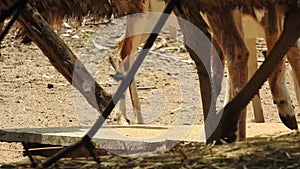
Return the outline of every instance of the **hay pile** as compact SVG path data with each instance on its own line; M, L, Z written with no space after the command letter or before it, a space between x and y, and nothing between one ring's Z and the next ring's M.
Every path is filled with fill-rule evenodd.
M258 139L250 141L218 146L207 146L201 143L181 143L169 151L162 154L148 157L122 157L115 155L109 154L101 157L102 164L98 165L90 159L75 159L77 160L64 159L58 162L53 168L65 169L66 168L78 168L82 169L97 168L145 168L149 169L160 168L234 168L300 168L300 132L293 132L289 134L276 137ZM2 168L21 168L31 167L27 164L11 164L0 167Z

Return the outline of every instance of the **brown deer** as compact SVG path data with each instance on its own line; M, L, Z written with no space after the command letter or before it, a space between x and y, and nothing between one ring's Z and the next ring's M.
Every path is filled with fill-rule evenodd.
M247 15L244 18L239 11L229 11L225 10L212 13L208 12L207 17L214 36L221 47L226 57L229 71L230 82L229 98L233 98L244 86L250 77L253 75L257 68L256 52L255 49L255 42L253 45L253 37L264 35L264 28L267 35L268 33L267 29L271 23L265 23L263 28L262 24L256 27L261 28L255 32L248 27L253 25L253 23L257 22L254 18ZM286 87L284 76L285 65L282 62L275 71L275 73L271 76L269 80L274 101L277 106L281 120L289 129L297 129L297 124L295 119L294 110L289 94ZM127 45L121 47L121 58L124 59L137 49L137 47L142 40L143 39L133 42L135 37L131 37L122 42L122 43ZM253 98L256 117L258 121L263 122L262 109L258 94ZM240 123L239 127L240 131L239 136L241 140L245 140L245 125L246 113L244 109L241 115ZM268 35L267 38L268 47L271 49L272 45L278 39L269 40ZM274 21L278 20L278 16L282 17L283 13L279 13L277 17L269 18ZM250 54L251 58L249 60L249 55L248 48L251 48ZM129 23L131 24L138 25L137 21L133 21L137 23ZM270 14L266 13L266 16L275 16ZM249 70L246 65L252 67ZM278 36L278 34L270 36ZM272 11L269 9L265 11ZM273 26L272 29L276 29ZM246 30L246 33L242 32ZM248 44L252 42L252 45Z
M135 34L139 31L135 30L136 29L140 29L144 27L145 24L142 18L134 18L135 20L132 19L126 24L131 25L127 27L126 33L126 37L130 34L132 34L136 36L130 37L129 37L121 41L120 40L119 46L121 58L121 60L123 60L136 51L138 46L143 42L144 42L149 35L148 34L136 35ZM137 121L138 123L142 123L142 118L140 105L139 104L137 90L135 86L135 80L133 80L131 85L129 89L130 89L130 94L132 101L133 108L138 118ZM147 0L145 3L145 12L162 12L165 2L162 0ZM253 104L255 119L256 122L262 122L264 121L262 111L262 106L258 95L256 95L253 100ZM252 55L254 57L251 61L251 63L249 60L249 65L251 65L252 74L254 73L257 68L256 56ZM121 106L120 104L122 114L126 117L125 108L125 101L121 101ZM178 24L176 21L172 21L168 26L172 24L175 29L178 28Z

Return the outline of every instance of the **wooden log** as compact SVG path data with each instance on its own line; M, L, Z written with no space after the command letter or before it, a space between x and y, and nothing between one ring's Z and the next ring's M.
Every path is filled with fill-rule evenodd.
M77 58L60 37L52 30L50 26L36 10L32 8L30 4L28 4L20 16L18 20L21 25L25 28L29 36L37 45L55 68L77 89L80 91L90 104L100 112L102 112L108 103L111 98L111 95L104 91L102 87L97 83L89 73L85 67ZM7 0L8 5L11 1Z

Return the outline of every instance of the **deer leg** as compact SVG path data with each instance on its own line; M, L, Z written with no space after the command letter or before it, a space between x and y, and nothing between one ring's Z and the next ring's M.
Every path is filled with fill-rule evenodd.
M143 124L144 123L141 111L141 107L138 96L138 92L136 83L135 78L134 79L133 78L129 87L129 89L133 111L135 114L137 119L137 123L139 124ZM132 62L133 59L129 57L129 61L130 67L133 63Z
M125 72L125 64L123 62L125 59L130 50L132 45L131 41L132 41L131 36L120 41L118 45L120 50L120 54L121 58L119 60L119 65L124 64L121 66L119 66L119 71L121 72ZM130 121L127 116L126 111L126 106L125 93L123 93L123 94L119 101L119 108L121 112L121 114L130 125ZM127 26L126 29L126 33L127 35L128 28ZM120 123L122 121L119 119L121 121L117 121L117 123Z
M130 27L127 26L125 39L119 43L121 61L124 62L123 66L123 71L125 72L129 69L132 64L134 60L133 56L131 56L137 49L145 37L142 35L135 35L135 29L136 28L132 27L137 25L139 21L139 19L134 17L135 18L129 18L129 20L127 20L127 25L130 25ZM131 101L133 108L134 114L136 115L138 124L142 124L144 123L143 118L141 112L141 108L138 96L137 88L135 79L132 79L132 81L129 87L129 89ZM126 107L125 96L120 101L120 105L121 111L124 117L126 117Z
M175 8L175 14L185 20L178 19L179 24L184 36L185 45L191 57L195 63L197 69L197 73L199 78L200 88L202 103L205 125L204 123L205 137L209 138L215 129L217 125L215 117L216 111L214 100L215 101L213 92L211 80L211 58L210 60L211 54L211 34L208 30L208 25L200 14L198 9L186 2L182 2L181 6L182 12ZM201 55L192 49L197 49L197 48L201 48ZM185 23L184 20L189 22L197 27L190 27L190 25ZM214 60L213 65L219 65ZM206 35L207 39L202 37L202 35ZM199 33L200 29L204 34ZM218 89L214 92L218 93Z
M231 96L230 100L234 98L240 91L245 85L248 81L248 68L249 52L246 45L244 41L244 33L242 27L242 16L241 12L237 11L233 11L230 15L226 16L230 19L230 18L234 18L233 19L232 23L228 23L231 24L235 26L236 30L232 29L230 33L234 34L235 39L230 40L232 41L230 42L237 43L232 45L232 46L234 50L230 51L230 46L228 53L229 53L228 62L228 70L229 74L231 77ZM244 108L241 112L240 118L238 124L238 139L241 141L246 140L246 108ZM236 70L240 70L240 73L236 74Z
M249 51L248 68L248 80L251 80L250 79L256 71L258 66L257 63L256 42L256 38L260 36L260 37L264 37L264 30L261 24L259 24L256 15L254 8L249 4L247 4L248 6L245 10L242 16L243 16L242 19L237 20L243 22L239 24L239 26L240 30L244 32L244 37L245 43ZM252 103L254 115L254 119L256 123L260 123L264 122L264 119L262 105L259 94L259 92L257 92L257 93L252 99Z
M222 48L227 60L229 76L229 94L230 100L243 88L246 83L248 79L248 75L247 64L249 54L246 46L242 37L242 33L239 31L238 26L236 22L234 12L223 11L217 14L210 14L208 17L210 24L215 35ZM246 140L246 109L241 110L241 114L238 125L238 134L239 140Z
M249 10L250 15L248 14L243 14L242 21L240 29L243 30L245 43L249 51L248 68L248 80L251 78L256 71L258 66L257 63L256 42L256 37L260 36L264 38L264 33L263 35L264 30L262 26L258 22L253 8L251 7L246 8ZM259 95L259 91L252 99L252 103L254 115L254 119L256 123L263 123L264 121L263 111L262 106L261 100Z
M256 71L257 69L257 65L256 46L256 38L245 38L246 45L249 50L248 70L248 79L250 79ZM252 103L254 115L255 122L258 123L262 123L264 122L264 118L262 106L261 100L258 92L252 99Z
M228 34L224 36L231 36L229 37L225 37L224 42L225 46L225 50L227 54L228 62L228 69L230 81L231 90L230 95L230 101L240 92L240 90L244 87L248 80L248 63L249 53L243 38L242 25L241 20L242 22L242 14L238 11L233 11L233 12L225 14L225 18L222 20L225 27L228 28ZM241 112L238 124L238 139L241 141L246 140L246 107ZM232 44L225 45L229 42ZM231 24L234 28L230 28ZM229 22L226 22L228 18ZM228 41L225 40L228 38Z
M132 105L133 107L133 111L135 114L137 118L137 123L139 124L143 124L143 118L141 114L141 108L139 100L138 95L136 84L135 78L134 80L133 78L129 87L129 91ZM127 118L126 109L126 103L125 92L121 99L119 104L121 113L128 123L130 123L130 121L128 117ZM120 69L121 72L125 72L129 69L132 64L132 60L133 60L129 55L126 60L122 60L126 63L123 63L124 65L125 66Z
M291 129L295 129L297 127L297 123L295 118L294 107L286 84L285 73L286 72L285 57L278 65L268 80L270 85L271 90L274 104L276 104L277 108L278 108L279 114L281 120L287 127ZM281 25L283 21L281 19L282 15L279 10L272 6L267 9L266 14L266 21L265 32L268 51L271 51L272 49L279 37L281 32Z

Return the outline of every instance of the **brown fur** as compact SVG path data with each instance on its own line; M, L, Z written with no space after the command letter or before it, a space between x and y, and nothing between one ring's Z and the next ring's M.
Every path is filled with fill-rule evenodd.
M217 12L220 10L224 10L228 11L229 10L233 10L237 8L244 8L248 6L250 6L261 9L266 7L274 5L274 4L289 5L295 2L297 2L297 0L245 0L221 0L223 1L217 0L194 0L188 2L193 4L192 5L197 7L197 8L203 12Z
M102 19L104 18L109 19L113 17L119 17L131 14L140 13L144 11L144 6L145 0L110 0L112 1L106 0L29 0L29 3L33 4L33 5L40 13L48 23L52 26L56 26L60 27L64 19L72 19L76 21L80 24L86 16L94 17L96 19ZM20 25L16 24L15 28L20 31L17 31L17 37L23 37L26 33L21 27ZM2 9L6 6L6 2L4 0L0 1L0 9ZM0 23L0 33L3 28L3 23ZM30 39L24 37L23 42L26 42Z
M144 0L133 0L129 1L121 0L115 0L111 1L105 0L58 0L31 0L31 3L35 3L35 6L46 20L52 25L56 23L60 24L63 19L67 18L71 18L79 20L79 21L83 19L83 17L88 16L88 15L97 18L104 18L119 17L130 14L142 12L144 7Z
M29 3L33 4L33 5L40 13L49 24L53 26L56 25L60 26L64 19L74 19L81 23L84 17L90 16L96 19L100 19L107 18L109 19L113 17L119 17L131 14L143 12L144 8L144 0L111 0L112 1L106 0L29 0ZM5 1L0 2L0 9L6 6Z

